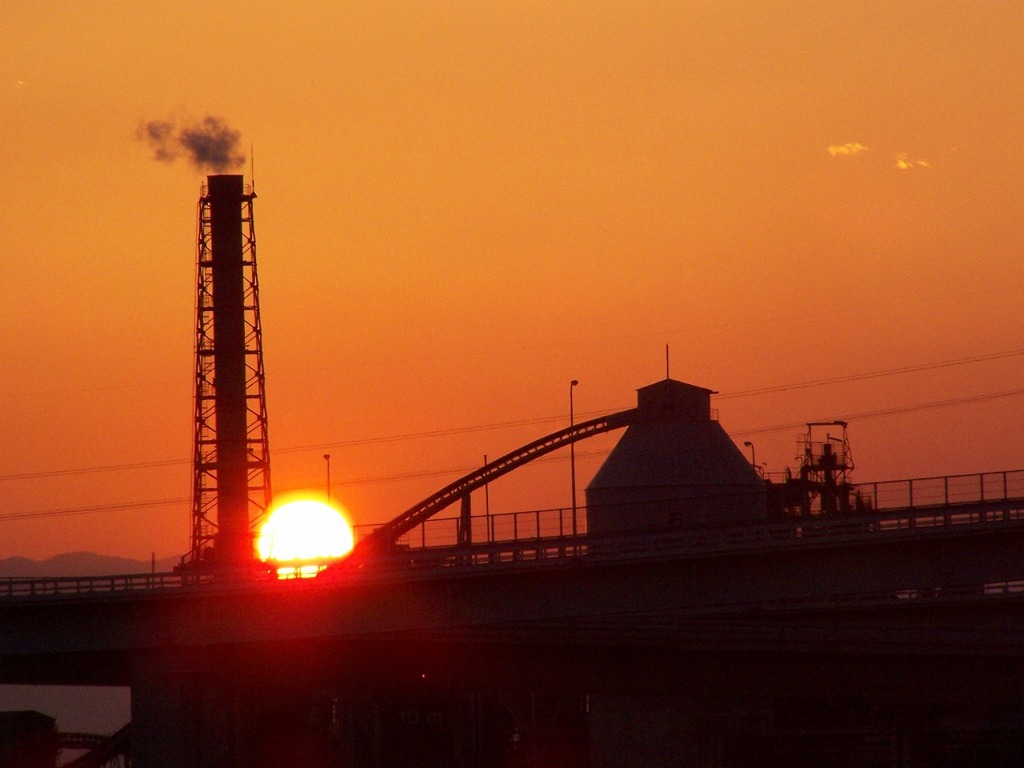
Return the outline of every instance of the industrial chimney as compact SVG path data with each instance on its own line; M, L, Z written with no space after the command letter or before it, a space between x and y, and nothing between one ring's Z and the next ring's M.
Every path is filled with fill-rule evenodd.
M253 210L254 193L246 188L241 175L211 175L199 201L196 333L196 369L193 509L191 563L235 570L251 566L254 560L252 527L270 504L271 496L264 370L263 366Z

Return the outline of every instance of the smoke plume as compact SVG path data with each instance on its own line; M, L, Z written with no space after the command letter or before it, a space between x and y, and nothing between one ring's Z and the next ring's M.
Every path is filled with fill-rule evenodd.
M147 144L153 152L154 159L168 163L181 159L187 160L193 167L202 172L220 173L240 168L245 162L245 156L237 149L242 133L229 127L223 119L213 116L207 116L199 121L179 121L156 120L143 123L138 129L137 138Z

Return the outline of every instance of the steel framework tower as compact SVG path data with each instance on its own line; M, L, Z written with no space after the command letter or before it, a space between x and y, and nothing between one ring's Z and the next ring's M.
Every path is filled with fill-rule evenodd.
M253 529L271 502L270 464L253 211L254 192L245 186L241 175L210 175L199 199L195 360L194 433L191 563L219 568L243 568L253 563Z

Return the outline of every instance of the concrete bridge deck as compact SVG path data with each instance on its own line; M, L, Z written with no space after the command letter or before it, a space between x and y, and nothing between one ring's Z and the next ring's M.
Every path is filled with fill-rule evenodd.
M850 648L861 647L870 635L875 645L910 654L960 646L960 652L1024 655L1024 644L1016 643L1024 591L1024 503L1010 500L929 510L915 510L836 520L794 521L689 531L657 536L542 539L404 551L305 580L241 580L161 574L78 579L9 580L0 584L0 682L127 684L133 655L171 648L192 649L326 640L345 642L406 636L494 639L517 643L568 642L574 637L625 644L733 647L794 643L812 647L821 626L833 626L829 647L838 648L846 631Z
M635 705L663 707L651 716L676 725L690 717L678 702L704 702L715 711L729 711L737 703L831 699L880 701L895 709L938 706L978 713L1006 707L1019 712L1024 698L1024 499L1007 498L895 509L860 517L804 519L613 537L531 537L471 544L410 548L339 567L309 580L245 579L175 574L0 581L0 681L9 683L123 685L132 687L134 759L139 766L221 766L228 755L250 754L230 733L258 733L257 711L287 711L314 697L391 697L421 690L604 697L594 721L621 724Z

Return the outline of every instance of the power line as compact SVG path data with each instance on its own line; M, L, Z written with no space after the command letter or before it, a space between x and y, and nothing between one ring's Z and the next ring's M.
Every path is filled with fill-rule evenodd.
M0 515L0 522L9 522L32 519L90 514L100 512L124 511L128 510L188 503L188 498L180 497L176 498L98 505L68 508L58 508Z
M542 417L489 424L392 435L285 447L275 449L274 454L296 453L327 448L350 447L456 435L556 422L562 420L562 416ZM172 466L179 466L191 463L188 459L169 459L162 460L87 467L4 474L0 476L0 481L35 479L108 472L125 471Z
M928 410L951 407L1024 395L1024 388L967 396L958 398L862 412L845 414L828 418L848 421L861 420ZM474 465L464 465L456 467L374 476L335 481L342 485L355 486L463 474L478 468ZM803 421L735 431L731 433L740 436L784 431L806 427L808 421ZM577 457L589 457L607 455L610 450L577 451ZM538 458L534 463L565 461L565 457L555 455Z
M716 400L740 398L899 375L1024 356L1024 350L1010 351L848 375L717 394ZM433 430L277 448L274 454L297 453L313 450L352 447L485 432L516 427L556 423L564 420L564 415L558 415L471 426ZM4 474L0 476L0 481L26 480L109 472L128 471L190 464L188 459L170 459L99 466ZM778 427L765 427L736 433L746 435L793 428L794 424ZM942 402L953 405L976 401L975 396ZM976 396L978 401L1011 395L1006 394ZM592 411L581 416L599 416L608 411ZM914 410L924 410L943 406L928 404ZM795 424L796 427L804 426L804 422ZM612 410L624 410L620 407ZM883 415L889 412L878 412Z
M951 407L1024 395L1024 387L1000 392L987 393L952 399L853 413L830 416L829 420L853 421ZM737 430L732 433L739 436L770 433L805 427L809 422L805 421L743 430Z
M408 440L447 436L542 424L563 420L563 415L554 417L535 417L535 418L473 426L451 428L370 438L364 438L288 447L275 450L275 453L291 453L328 448L351 447L364 445L397 442Z
M832 418L848 421L860 420L951 407L1024 395L1024 387L998 392L986 393L958 398L840 415ZM179 498L73 508L55 509L0 515L0 522L76 515L187 503L188 498ZM408 480L464 474L477 468L471 464L456 467L341 480L337 481L338 485L355 486L396 482ZM808 423L804 421L733 431L733 435L742 436L764 434L803 428ZM605 455L608 450L579 452L577 456L587 457ZM564 457L549 456L538 459L536 463L552 461L565 461Z
M1024 356L1024 350L1013 351L958 359L914 366L908 366L871 372L808 381L726 393L717 395L717 399L728 399L781 392L839 383L872 379L923 371L940 369L981 362Z
M39 471L31 472L15 473L0 475L0 481L34 479L86 474L132 470L188 464L189 460L179 459L169 459L152 461L111 465Z

